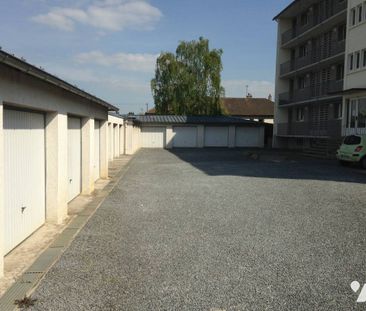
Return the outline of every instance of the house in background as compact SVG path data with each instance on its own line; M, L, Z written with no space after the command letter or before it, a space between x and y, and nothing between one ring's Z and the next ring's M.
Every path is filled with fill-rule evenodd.
M248 120L259 121L269 123L273 123L274 115L274 103L270 94L268 98L254 98L249 94L246 98L236 98L226 97L221 99L221 107L225 115L232 117L237 117L242 118ZM155 115L156 113L155 107L145 112L145 115Z
M329 157L333 155L345 133L345 128L358 126L348 114L357 114L356 110L346 106L343 96L343 90L355 87L359 88L365 79L360 72L366 68L365 57L362 52L366 47L364 23L366 6L364 1L358 0L321 0L315 1L295 0L274 18L278 24L277 54L275 100L274 146L281 148L299 149L310 155Z
M233 116L255 121L259 121L272 124L274 117L274 103L270 94L268 98L253 98L250 94L246 98L232 98L228 97L222 98L221 106L225 114L229 116Z

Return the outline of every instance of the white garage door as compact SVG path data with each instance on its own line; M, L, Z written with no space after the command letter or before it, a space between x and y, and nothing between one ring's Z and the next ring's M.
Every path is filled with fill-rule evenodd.
M258 127L236 127L236 135L235 139L236 147L260 147L263 143L263 141L261 145L260 136L260 128Z
M119 141L119 125L115 125L114 128L114 157L119 157L119 148L120 150Z
M81 190L81 121L79 118L75 118L69 117L68 120L68 175L69 179L68 196L68 201L70 201L80 194Z
M229 131L228 127L220 127L209 126L205 127L205 147L228 147L228 139Z
M5 176L4 183L5 187L4 192L5 216L5 254L11 250L30 235L45 222L45 143L44 114L9 110L4 110L4 169Z
M94 139L94 179L95 181L99 179L100 177L100 121L95 120L94 126L95 124Z
M260 128L258 127L237 127L235 131L235 143L236 147L260 147L264 144L261 141L260 132Z
M164 148L165 146L165 136L166 128L164 127L144 127L141 129L142 135L142 147L145 148Z
M173 143L173 147L179 148L190 148L197 147L197 127L174 127L173 130L173 136L174 134Z

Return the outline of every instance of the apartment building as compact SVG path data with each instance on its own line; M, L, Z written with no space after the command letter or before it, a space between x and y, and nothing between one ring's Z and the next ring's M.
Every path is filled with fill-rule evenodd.
M343 102L344 112L344 116L342 124L342 135L361 134L366 134L366 0L348 0L348 27L346 45L346 72L344 80Z
M328 156L334 152L338 145L344 132L341 127L347 125L343 123L344 115L344 107L343 94L345 79L347 51L353 49L348 46L350 42L348 39L350 30L347 24L350 9L346 0L295 0L274 18L278 24L277 61L276 70L274 147L284 148L301 149L305 152Z

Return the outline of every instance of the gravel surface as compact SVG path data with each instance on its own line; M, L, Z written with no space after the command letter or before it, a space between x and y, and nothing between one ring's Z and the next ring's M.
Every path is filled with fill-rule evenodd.
M351 282L357 280L362 284L366 283L366 173L360 169L340 167L334 162L311 160L285 160L278 157L253 160L236 150L182 150L171 152L164 150L142 150L137 154L125 176L43 280L33 296L37 301L32 310L208 310L307 310L365 310L366 304L356 304L358 293L354 293L350 287Z

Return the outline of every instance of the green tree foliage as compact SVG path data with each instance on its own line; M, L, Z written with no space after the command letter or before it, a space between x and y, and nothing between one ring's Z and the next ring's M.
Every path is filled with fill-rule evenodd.
M221 58L223 51L215 49L210 50L209 45L209 41L200 37L198 41L182 42L177 47L176 54L170 53L162 53L157 60L155 77L151 82L151 87L155 103L156 114L202 115L221 115L220 98L224 94L224 90L221 84L221 79L222 63Z

